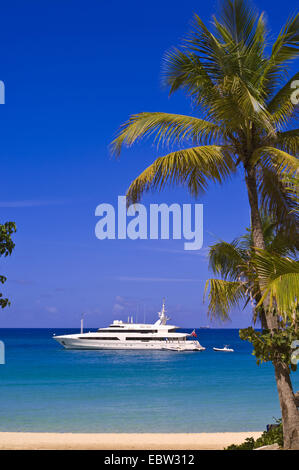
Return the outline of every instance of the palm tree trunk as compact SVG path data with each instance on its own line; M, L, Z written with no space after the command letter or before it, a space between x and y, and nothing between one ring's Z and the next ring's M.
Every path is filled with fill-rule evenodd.
M299 450L299 412L297 408L297 405L290 378L289 369L287 365L281 362L277 363L274 363L275 375L279 397L282 414L284 439L284 449Z
M246 182L247 188L249 201L251 212L251 226L252 230L253 242L254 246L260 249L265 250L265 244L263 234L262 224L259 210L259 206L257 189L256 176L256 170L252 167L247 167L245 173ZM272 330L278 326L276 316L268 312L264 323L268 329ZM266 297L263 303L264 307L264 311L268 311L269 301Z
M284 448L294 450L299 448L299 412L296 405L296 401L290 378L289 367L284 363L275 361L273 364L274 368L277 387L282 415L284 438ZM245 176L251 213L251 222L254 246L261 249L265 249L261 219L260 217L255 169L248 166L245 170ZM262 325L266 325L268 329L272 330L278 327L277 319L272 313L267 313L262 321ZM267 312L269 303L268 299L264 300L264 311Z
M263 236L262 224L260 215L259 210L258 195L257 191L256 174L255 169L251 167L246 169L245 176L251 213L251 225L253 236L254 245L259 248L265 250L265 244Z

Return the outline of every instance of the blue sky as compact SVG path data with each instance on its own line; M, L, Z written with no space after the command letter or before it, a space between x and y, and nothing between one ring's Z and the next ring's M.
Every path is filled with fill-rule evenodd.
M198 252L183 251L183 241L117 240L99 241L94 234L96 205L104 202L116 204L117 196L124 194L130 182L159 154L150 141L124 151L119 161L111 158L108 147L118 127L130 114L143 111L164 111L185 114L190 113L189 101L180 93L170 98L167 91L162 89L160 78L162 56L166 50L180 42L180 38L188 31L192 15L196 11L206 23L217 7L217 2L154 0L150 2L91 1L9 1L1 5L1 23L0 78L6 85L6 104L0 106L1 166L0 221L12 220L17 222L16 247L10 258L0 260L1 273L9 277L2 292L11 298L12 306L0 312L0 327L78 327L82 311L87 313L85 323L87 327L97 327L117 318L126 319L129 314L138 315L139 320L154 321L164 296L173 322L189 328L207 324L207 305L202 303L204 282L209 276L205 247L219 239L229 240L243 233L249 222L249 208L241 174L222 187L211 185L207 194L196 202L204 203L204 248ZM256 2L260 10L266 11L273 34L277 34L282 23L294 9L295 3L263 0ZM194 202L182 188L144 197L143 203L166 202ZM233 312L232 321L226 327L246 326L250 321L251 311Z

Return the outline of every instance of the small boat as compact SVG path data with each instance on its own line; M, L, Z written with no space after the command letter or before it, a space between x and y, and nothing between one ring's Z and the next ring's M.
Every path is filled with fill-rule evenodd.
M227 347L230 345L226 345L222 348L219 348L213 347L213 350L219 352L234 352L234 349Z

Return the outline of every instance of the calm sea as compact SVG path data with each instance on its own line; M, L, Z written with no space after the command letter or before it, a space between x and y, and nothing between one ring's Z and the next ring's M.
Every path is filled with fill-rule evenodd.
M268 364L257 367L249 344L239 339L238 330L219 329L197 330L200 334L200 343L208 349L199 353L181 353L161 351L85 351L65 350L51 338L53 333L60 334L77 332L77 330L55 329L0 329L0 339L6 343L6 365L0 365L0 431L99 432L201 432L261 430L276 417L280 416L279 406L272 367ZM217 353L212 350L213 346L221 347L226 343L235 349L235 353ZM292 375L295 388L299 389L299 372Z

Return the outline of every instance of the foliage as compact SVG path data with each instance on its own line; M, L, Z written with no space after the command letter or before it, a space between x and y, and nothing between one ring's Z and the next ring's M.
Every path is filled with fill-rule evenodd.
M277 314L283 316L285 323L288 321L292 323L298 300L296 295L298 290L299 280L299 263L288 257L296 253L296 241L279 229L269 216L262 214L262 227L266 250L258 250L253 246L252 231L248 228L245 235L235 239L230 243L223 241L216 243L210 247L209 258L209 266L216 275L222 277L207 280L205 288L205 295L209 289L209 300L208 313L213 317L217 317L224 320L229 318L229 313L232 308L241 304L246 306L250 301L255 310L255 319L263 315L262 301L265 295L271 293L271 306Z
M250 438L246 438L244 442L242 444L236 445L238 444L233 444L224 449L227 450L253 450L254 448L255 441L253 437L248 437Z
M16 232L16 226L14 222L7 222L0 225L0 257L2 256L7 257L5 256L11 255L13 249L15 245L11 237L14 232ZM0 307L4 308L5 307L10 304L9 299L3 297L2 293L0 293ZM5 276L0 275L0 283L4 284L6 280Z
M264 431L262 435L258 439L254 440L255 439L251 437L245 439L245 442L239 445L234 444L229 446L224 450L251 450L256 449L260 447L277 443L282 449L283 445L283 428L281 422L281 420L277 420L277 426L270 427L269 431Z
M299 332L292 325L287 327L270 331L269 330L257 331L251 327L239 330L240 339L249 341L253 346L253 354L256 358L258 365L264 362L271 361L271 362L280 361L288 365L293 371L297 371L297 366L291 362L291 357L292 353L291 344L294 340L299 340Z
M254 262L259 279L262 296L257 306L260 306L267 296L269 299L269 308L276 311L277 314L283 317L285 322L288 318L293 320L294 323L299 320L296 317L296 311L298 303L299 269L299 262L290 258L282 257L264 250L259 250L255 253Z
M15 245L16 244L12 241L11 236L15 231L16 233L16 226L14 222L7 222L3 224L0 224L0 256L5 256L5 257L11 254L13 249Z
M299 213L298 199L299 191L299 179L298 172L296 175L292 176L285 176L283 180L286 190L288 193L290 199L293 200L293 206L294 204L293 212Z
M253 353L256 357L258 364L268 361L281 361L288 365L292 370L296 370L296 366L291 363L291 342L299 339L299 316L298 303L299 263L285 255L292 255L296 252L293 241L286 237L284 233L278 230L269 217L263 214L262 219L263 234L267 250L257 250L253 248L252 233L248 228L245 235L234 240L230 243L224 242L218 242L210 247L209 257L210 267L216 275L220 275L223 279L209 279L206 284L206 292L209 288L209 303L208 310L211 316L215 316L222 319L228 318L230 309L242 302L245 306L250 300L255 310L255 318L259 316L261 320L264 312L262 302L266 294L270 297L271 314L275 315L278 323L276 330L255 331L252 327L240 330L241 339L249 341L254 347Z

